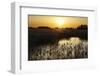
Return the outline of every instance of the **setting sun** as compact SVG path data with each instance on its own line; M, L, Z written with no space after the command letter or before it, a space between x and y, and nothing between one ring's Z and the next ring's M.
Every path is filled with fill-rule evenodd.
M60 18L59 17L56 21L59 25L63 25L64 23L64 19Z
M57 23L59 28L62 28L64 24L64 19L62 18L58 18L56 19L56 23Z

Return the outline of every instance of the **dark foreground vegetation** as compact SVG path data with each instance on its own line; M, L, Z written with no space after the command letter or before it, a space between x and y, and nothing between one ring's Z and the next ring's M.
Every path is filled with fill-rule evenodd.
M88 57L87 53L88 54L87 52L88 48L87 50L88 46L87 43L88 37L88 33L87 26L83 25L81 25L81 26L75 29L71 28L66 28L62 29L54 28L54 29L47 27L29 28L31 27L28 28L28 60L44 60L51 59L49 60L56 59L67 59L82 58L86 58ZM73 45L73 43L69 42L67 42L62 45L58 44L59 40L63 39L65 38L70 40L71 37L77 37L81 39L81 42L78 44Z

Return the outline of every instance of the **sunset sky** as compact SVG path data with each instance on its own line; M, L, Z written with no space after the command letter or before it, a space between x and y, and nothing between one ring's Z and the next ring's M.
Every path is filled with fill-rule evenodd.
M86 17L75 17L63 16L65 17L59 16L41 16L33 15L29 15L28 18L28 26L30 27L34 27L35 28L41 26L46 26L52 28L77 28L79 25L84 24L84 25L88 25L88 18Z

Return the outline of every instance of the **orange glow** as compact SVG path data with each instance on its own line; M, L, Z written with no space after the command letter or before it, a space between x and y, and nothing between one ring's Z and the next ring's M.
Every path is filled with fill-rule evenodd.
M57 23L59 28L62 28L64 24L64 19L62 18L58 18L56 19L56 23Z
M82 24L87 25L88 25L88 18L86 17L77 17L63 16L64 17L60 16L44 16L40 15L42 16L35 15L32 15L28 16L28 26L31 27L38 28L36 27L44 26L52 28L76 28Z

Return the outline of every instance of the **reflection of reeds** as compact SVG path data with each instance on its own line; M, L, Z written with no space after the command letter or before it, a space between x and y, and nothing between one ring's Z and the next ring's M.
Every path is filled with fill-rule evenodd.
M74 45L72 43L68 43L61 45L57 44L53 45L42 45L35 49L34 48L30 51L36 51L30 55L32 56L29 56L29 60L47 60L51 59L49 60L56 59L67 59L82 58L87 58L88 56L88 45L86 41L82 41L78 44Z

